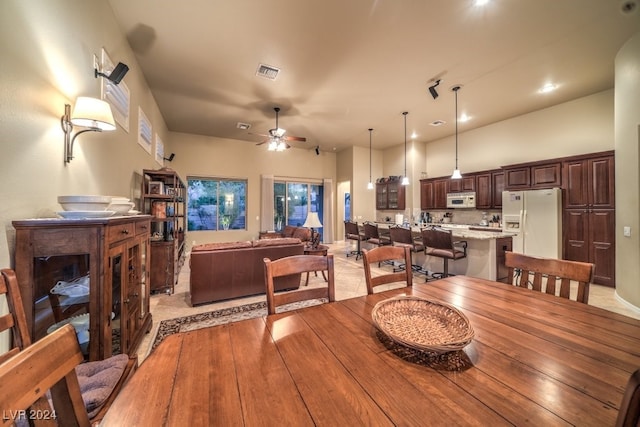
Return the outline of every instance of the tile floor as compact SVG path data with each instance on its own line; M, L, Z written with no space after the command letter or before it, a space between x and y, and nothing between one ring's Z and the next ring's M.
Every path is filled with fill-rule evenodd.
M239 305L265 300L265 296L261 295L192 307L189 304L188 296L189 282L188 256L180 272L178 283L172 295L162 294L152 295L150 301L150 308L153 318L153 327L141 344L138 351L139 360L143 361L149 351L152 341L155 336L159 322L163 320ZM342 300L367 294L361 259L356 262L354 255L348 258L344 255L352 245L343 241L339 241L329 246L329 253L334 253L334 262L336 286L336 300ZM640 320L640 310L636 309L618 298L612 288L592 284L590 288L589 304L626 315ZM323 280L321 274L317 277L311 276L309 282L310 286ZM414 275L416 282L424 282L424 275Z

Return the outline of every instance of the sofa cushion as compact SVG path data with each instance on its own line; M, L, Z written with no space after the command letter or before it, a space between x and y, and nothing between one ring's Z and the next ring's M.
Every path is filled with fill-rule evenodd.
M301 240L297 238L271 238L267 239L261 239L252 241L254 247L263 247L278 246L289 245L300 244Z
M298 227L288 225L286 226L285 226L282 232L282 236L285 237L293 237L293 235L295 231Z
M252 241L243 241L241 242L226 242L208 243L195 246L192 249L192 251L205 251L224 250L231 249L248 248L252 247Z
M293 237L298 238L302 241L309 241L311 238L311 233L310 229L301 227L299 227L295 231L294 230Z

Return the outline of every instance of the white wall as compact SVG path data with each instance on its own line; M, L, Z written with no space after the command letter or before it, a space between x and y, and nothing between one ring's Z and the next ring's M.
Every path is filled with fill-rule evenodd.
M640 247L640 174L639 170L640 154L640 33L629 40L620 50L615 61L615 79L616 83L615 94L615 139L616 163L616 292L623 299L637 307L640 307ZM623 231L624 226L630 227L631 236L624 236Z
M133 54L115 21L107 1L100 0L2 0L0 4L0 122L0 169L3 179L0 195L0 223L0 266L12 266L14 235L11 223L13 219L52 216L61 209L56 199L59 194L98 194L131 196L134 173L146 168L161 167L137 143L138 105L142 107L163 140L168 141L168 132L154 100L138 67ZM101 80L94 77L93 55L99 55L104 46L114 62L122 61L131 68L124 80L131 90L131 131L127 133L120 127L113 132L83 134L76 140L73 160L66 166L63 160L63 134L60 123L65 103L73 104L77 96L101 97Z
M300 149L292 148L283 152L269 152L264 145L258 146L250 142L180 133L171 133L169 136L175 157L170 166L186 181L188 176L197 176L248 179L247 212L247 230L207 231L187 232L185 237L187 244L211 242L251 240L257 238L260 230L260 175L265 174L280 178L308 180L316 180L321 184L323 179L329 178L336 183L336 154L322 151L318 156L313 149ZM335 223L335 211L331 213Z

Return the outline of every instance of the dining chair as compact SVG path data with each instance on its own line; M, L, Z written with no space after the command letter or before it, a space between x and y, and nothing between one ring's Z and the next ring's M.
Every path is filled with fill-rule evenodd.
M468 242L463 240L454 240L451 230L435 226L432 226L421 230L421 234L424 246L425 255L429 256L438 257L443 259L443 273L432 273L432 277L440 278L450 276L448 269L448 261L462 259L467 257L467 250Z
M79 364L76 371L87 414L94 424L101 420L121 389L137 368L137 356L129 356L125 354L119 354L103 360L86 362ZM12 269L1 269L0 274L0 295L5 294L9 312L0 318L0 332L4 330L11 330L12 348L6 353L0 355L0 362L31 346L32 342L27 325L27 321L16 275Z
M285 257L275 260L264 258L266 291L267 299L268 314L272 315L276 313L276 307L295 302L324 298L331 302L335 301L335 291L334 264L333 253L326 256L310 255L297 255ZM307 288L275 293L274 278L279 277L316 271L327 271L327 285L319 287Z
M536 257L508 251L505 254L505 264L508 270L508 282L517 286L528 288L548 294L570 299L571 281L577 282L577 290L576 301L587 304L589 296L589 286L593 279L594 264L575 261ZM533 274L533 280L530 279Z
M412 287L412 280L413 278L411 270L406 268L400 271L384 274L372 275L371 264L376 262L379 264L384 261L402 260L405 264L411 264L411 253L409 247L391 246L380 246L368 250L363 248L363 261L368 295L374 293L374 288L378 286L396 282L405 282L407 287Z
M344 221L345 229L345 240L355 240L357 243L357 249L349 251L346 255L347 257L355 255L357 259L362 256L361 247L361 243L364 239L364 235L360 231L357 222L349 221Z
M413 237L413 234L410 228L406 228L399 225L390 226L389 233L390 231L390 239L392 242L393 246L405 247L409 249L411 254L411 270L420 273L425 273L426 271L419 265L413 263L413 254L424 250L423 244L420 240ZM406 265L401 265L394 270L398 271L402 268L406 268Z
M637 369L630 377L625 390L618 414L615 426L618 427L636 427L640 425L640 369Z
M53 419L59 426L91 426L90 421L84 405L77 376L75 370L76 366L84 360L73 325L67 324L4 361L0 366L0 404L3 411L3 416L0 421L1 425L12 425L23 414L30 414L32 405L38 401L43 401L49 389L53 407L44 408L40 407L36 413L41 414L40 420L32 419L35 425L45 425L45 418Z
M380 234L378 225L372 222L367 221L363 224L364 238L366 242L375 246L380 246L391 245L392 243L389 236L384 236Z

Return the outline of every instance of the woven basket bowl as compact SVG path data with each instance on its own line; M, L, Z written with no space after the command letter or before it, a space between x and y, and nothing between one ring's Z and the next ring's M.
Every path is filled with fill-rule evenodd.
M372 319L377 328L395 342L418 350L439 354L462 349L474 338L474 331L465 315L453 306L412 296L399 296L376 303L372 311Z

